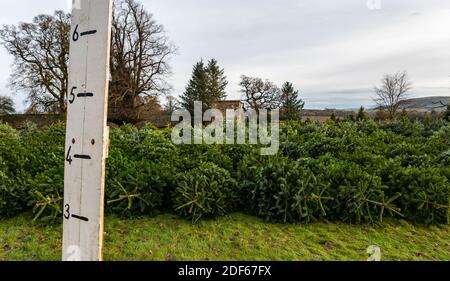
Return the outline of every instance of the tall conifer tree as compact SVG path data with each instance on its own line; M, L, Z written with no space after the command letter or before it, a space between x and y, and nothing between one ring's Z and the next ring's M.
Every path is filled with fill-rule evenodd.
M228 83L223 69L221 69L215 59L211 59L206 66L203 61L196 63L193 68L192 76L187 86L185 91L181 97L181 106L193 114L194 110L194 101L202 101L203 112L214 107L218 102L226 98L226 92L225 90Z
M293 84L289 82L285 82L281 90L281 101L282 105L281 110L281 116L283 120L297 120L301 119L302 110L305 104L299 97L299 91L294 90Z

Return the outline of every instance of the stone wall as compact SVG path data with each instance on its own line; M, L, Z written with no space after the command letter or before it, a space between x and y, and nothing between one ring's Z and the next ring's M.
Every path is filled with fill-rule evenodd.
M17 114L11 115L0 116L0 123L7 123L12 127L16 129L23 129L28 122L34 123L40 128L45 127L58 122L65 122L65 115L45 114ZM170 116L162 113L152 116L146 116L148 117L135 125L142 125L147 122L150 123L159 128L163 128L170 125ZM121 125L108 122L108 126L112 126L110 127Z
M11 115L0 116L0 121L8 124L16 129L20 129L24 128L26 123L30 122L34 123L39 127L44 127L48 126L57 122L65 122L65 115L49 114L17 114Z

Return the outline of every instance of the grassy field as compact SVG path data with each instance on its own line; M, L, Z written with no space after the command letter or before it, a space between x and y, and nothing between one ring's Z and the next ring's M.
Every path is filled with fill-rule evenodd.
M193 225L188 221L182 220L170 215L162 215L155 218L148 218L125 220L110 216L105 219L105 260L255 260L259 261L276 260L302 261L307 260L366 260L368 256L366 250L371 244L381 247L383 260L450 260L450 226L433 227L415 226L402 221L389 221L380 226L360 226L331 223L317 223L309 225L282 225L265 223L259 219L239 214L234 214L214 221L208 221ZM42 226L32 225L28 216L0 221L0 260L59 260L61 251L61 226Z

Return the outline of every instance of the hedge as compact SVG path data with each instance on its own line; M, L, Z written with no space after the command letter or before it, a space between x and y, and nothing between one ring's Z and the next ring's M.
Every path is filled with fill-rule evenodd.
M387 122L349 121L314 123L290 122L282 124L279 154L272 156L260 156L259 146L243 145L175 145L170 141L170 129L161 130L148 126L139 129L129 125L111 129L111 143L106 176L106 211L126 217L147 216L171 212L196 222L202 219L211 219L238 211L258 216L270 222L293 223L308 223L319 220L340 221L351 223L371 223L380 222L387 217L402 218L414 223L435 224L450 223L450 124L443 121L423 123L404 120ZM0 123L0 217L12 217L23 212L32 212L34 220L42 222L60 222L63 200L64 141L65 127L60 123L41 130L31 124L19 131Z

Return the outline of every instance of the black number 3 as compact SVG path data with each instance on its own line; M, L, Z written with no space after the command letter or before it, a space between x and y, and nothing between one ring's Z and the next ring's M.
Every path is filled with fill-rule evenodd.
M67 204L65 206L64 218L67 220L70 218L70 206L71 205Z

